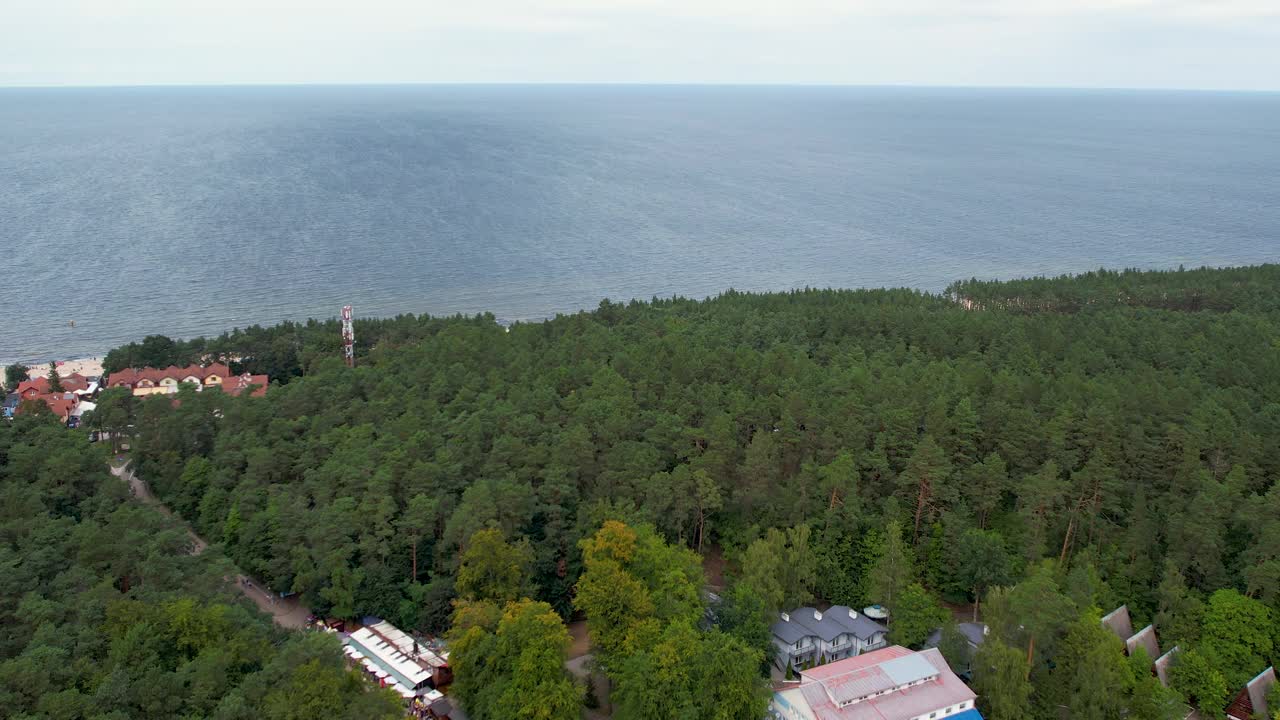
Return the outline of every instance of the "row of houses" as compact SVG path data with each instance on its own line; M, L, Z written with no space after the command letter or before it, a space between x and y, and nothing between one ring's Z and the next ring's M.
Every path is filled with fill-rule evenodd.
M233 374L226 364L216 363L206 366L193 365L182 367L128 369L110 374L105 385L111 388L128 388L134 396L175 393L184 385L194 386L198 391L216 390L235 396L247 393L255 398L264 395L269 384L269 376L261 374ZM73 373L59 378L63 390L53 393L48 376L22 381L16 389L5 397L1 407L4 417L10 418L37 407L30 403L42 403L65 423L75 427L84 413L96 407L91 401L101 391L100 378Z
M838 605L822 611L806 606L781 615L771 627L774 645L777 649L776 660L779 669L809 667L854 656L886 646L887 626L848 606Z
M49 377L40 377L22 381L15 390L6 396L2 407L4 417L9 418L37 407L31 403L42 403L65 423L72 426L76 425L82 415L95 407L91 400L99 392L99 378L74 373L66 376L58 376L62 390L54 393Z
M1176 645L1162 654L1155 627L1150 624L1134 633L1130 611L1126 605L1122 605L1101 618L1101 624L1124 642L1126 654L1131 656L1139 648L1144 649L1148 656L1154 659L1152 670L1162 684L1169 686L1169 669L1175 662L1180 648ZM1226 709L1225 715L1228 720L1250 720L1255 717L1270 717L1267 701L1267 694L1278 680L1274 667L1268 667L1238 691ZM1198 713L1188 708L1187 719L1200 718Z
M131 368L112 373L107 378L107 388L128 388L134 396L176 393L182 385L192 385L198 390L215 389L238 395L252 387L251 397L265 394L269 381L269 376L252 374L234 375L226 364L214 363L206 366L190 365L183 367L171 366L167 368Z

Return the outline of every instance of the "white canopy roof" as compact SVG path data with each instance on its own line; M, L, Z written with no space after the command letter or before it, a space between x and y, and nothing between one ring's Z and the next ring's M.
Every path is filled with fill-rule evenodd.
M427 662L410 657L408 653L412 651L412 639L385 622L374 626L362 628L352 633L346 638L346 642L367 655L366 662L371 661L399 683L411 688L416 688L432 678L432 666ZM406 652L397 647L398 643L391 642L391 637L375 631L385 627L390 629L401 638L408 638L410 644Z

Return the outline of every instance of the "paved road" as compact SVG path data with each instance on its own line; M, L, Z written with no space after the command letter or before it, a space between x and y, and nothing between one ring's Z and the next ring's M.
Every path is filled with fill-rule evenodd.
M233 579L238 590L251 600L265 613L271 615L277 624L287 628L298 629L304 628L311 611L295 597L279 598L265 590L262 584L243 574L239 574ZM153 495L144 481L136 476L127 463L119 466L111 465L111 473L127 481L134 496L143 502L151 505L167 516L176 517L171 510ZM186 528L192 543L191 554L198 555L208 548L208 543L178 518Z

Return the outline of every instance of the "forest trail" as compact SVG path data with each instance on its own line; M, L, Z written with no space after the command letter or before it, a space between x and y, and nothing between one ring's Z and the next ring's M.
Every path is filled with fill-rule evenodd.
M263 612L269 614L278 625L292 629L302 629L306 627L308 618L312 612L295 597L280 598L267 591L261 584L244 574L237 574L234 580L238 590L252 601ZM198 555L208 548L208 542L195 533L182 519L178 517L151 492L145 481L137 477L127 462L119 465L110 464L111 473L127 482L134 497L154 507L166 516L173 517L181 521L192 541L191 554Z

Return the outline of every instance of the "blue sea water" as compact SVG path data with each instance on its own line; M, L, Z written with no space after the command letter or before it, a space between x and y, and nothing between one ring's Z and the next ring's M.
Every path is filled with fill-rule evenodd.
M183 337L289 318L331 317L347 302L361 315L490 311L503 320L533 319L594 306L602 299L711 295L725 289L778 290L806 286L909 286L938 291L957 278L1026 276L1113 267L1244 264L1280 260L1280 94L886 88L559 86L371 86L48 89L0 89L0 251L7 267L0 285L0 361L100 355L114 345L154 332Z

